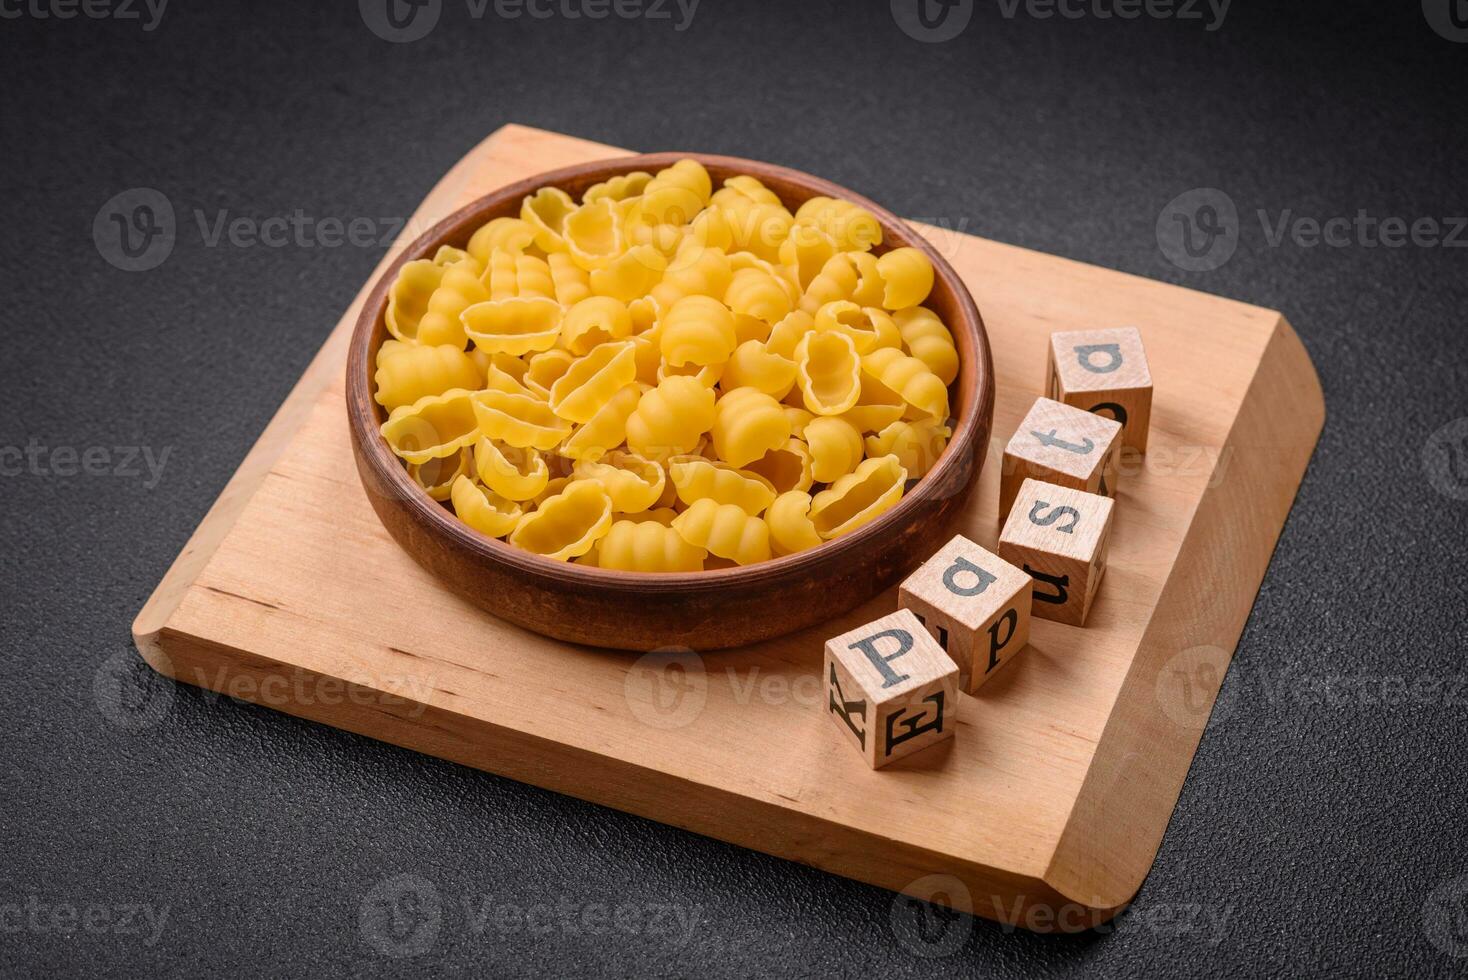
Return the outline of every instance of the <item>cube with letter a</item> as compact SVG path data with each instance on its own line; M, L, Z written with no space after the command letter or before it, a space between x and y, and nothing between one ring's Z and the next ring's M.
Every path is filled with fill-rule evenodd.
M1031 478L1108 497L1114 496L1120 461L1120 423L1047 398L1038 398L1006 445L1002 460L999 519L1003 523L1023 482Z
M971 694L1027 644L1030 629L1032 577L959 534L903 582L899 591L899 607L910 609L960 668L960 688Z
M1115 501L1098 495L1028 479L1021 486L999 538L999 555L1034 578L1032 616L1074 625L1084 625L1104 571Z
M876 769L954 735L959 669L908 609L895 612L826 642L822 673L827 689L826 708L842 737L860 752L870 767Z
M1121 446L1145 454L1149 431L1153 384L1140 333L1134 328L1057 332L1052 334L1046 384L1048 398L1115 420L1122 425Z

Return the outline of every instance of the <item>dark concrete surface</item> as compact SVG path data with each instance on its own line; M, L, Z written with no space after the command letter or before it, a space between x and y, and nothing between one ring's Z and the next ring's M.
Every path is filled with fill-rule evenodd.
M1468 55L1443 2L1233 3L1224 18L1103 18L1113 0L1071 19L1005 0L974 3L966 29L945 43L909 38L886 2L699 3L691 19L569 17L596 0L513 19L445 0L434 30L410 44L379 39L353 3L169 3L150 31L146 7L93 6L66 20L67 0L0 0L0 500L0 705L0 972L7 976L332 975L434 972L521 975L1461 975L1468 971L1468 665L1468 534L1468 249L1425 241L1384 247L1368 222L1334 226L1335 246L1271 239L1281 218L1434 219L1462 247L1468 171ZM1150 878L1118 928L1064 939L1008 932L988 922L916 913L881 890L154 678L133 653L127 625L379 257L379 244L330 246L314 233L283 245L211 237L219 218L365 218L386 232L474 142L510 121L642 149L691 148L767 159L825 175L910 217L1283 310L1304 338L1327 390L1328 422ZM1155 232L1169 202L1195 187L1222 190L1239 216L1217 246L1238 248L1218 269L1191 272L1168 260ZM131 188L153 188L175 212L176 242L159 266L129 273L106 202ZM381 899L407 883L400 930L380 918Z

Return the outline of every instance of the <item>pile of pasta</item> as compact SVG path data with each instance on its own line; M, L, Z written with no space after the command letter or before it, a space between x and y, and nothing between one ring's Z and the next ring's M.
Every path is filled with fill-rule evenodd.
M635 172L592 186L577 200L551 186L525 198L518 218L498 217L477 230L463 248L441 247L433 258L406 262L389 290L385 340L376 359L375 398L389 413L380 433L417 483L473 529L548 558L634 571L673 572L745 565L812 548L866 524L891 507L933 466L950 437L948 388L960 368L952 334L936 314L922 305L933 285L933 266L919 249L880 249L883 230L873 214L847 201L816 196L792 211L751 175L729 177L716 191L704 166L687 158L655 174Z

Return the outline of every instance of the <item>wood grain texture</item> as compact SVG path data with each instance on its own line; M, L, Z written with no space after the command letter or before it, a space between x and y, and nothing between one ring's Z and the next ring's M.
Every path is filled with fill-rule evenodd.
M371 505L399 544L459 595L502 618L557 639L642 651L677 643L703 650L740 646L804 628L850 610L893 583L952 534L968 500L989 438L995 387L990 352L978 310L963 283L946 259L898 218L868 199L808 174L755 161L702 154L663 153L591 161L542 172L477 199L426 230L376 276L358 316L346 364L346 395L355 461ZM690 573L635 573L549 560L475 532L418 488L378 431L387 414L374 399L372 375L378 349L389 336L384 321L388 292L404 262L432 257L442 245L464 247L475 230L491 219L518 215L523 197L545 186L557 187L578 198L592 185L633 171L656 172L687 155L700 161L718 186L728 177L750 174L779 196L792 212L811 197L836 197L870 210L883 227L883 242L877 252L905 246L920 248L931 260L936 280L925 303L950 326L959 352L960 372L950 390L953 434L937 463L895 506L862 528L818 547L751 566Z
M1130 900L1150 867L1207 718L1222 670L1199 672L1183 699L1177 689L1178 667L1211 650L1215 669L1231 656L1324 420L1323 400L1308 357L1288 323L1272 311L976 238L921 228L966 281L984 312L999 383L991 457L960 520L962 533L993 552L997 535L998 453L1040 391L1051 330L1132 324L1143 330L1156 388L1148 455L1120 481L1107 576L1084 630L1035 619L1027 652L957 708L957 737L938 765L868 771L830 731L820 674L824 640L894 610L895 589L828 624L749 648L704 656L677 651L645 656L556 642L497 620L438 585L384 531L357 480L342 405L346 340L358 306L343 320L137 618L133 635L144 658L163 673L312 719L897 890L933 873L953 876L947 894L957 908L1033 928L1079 928L1104 920ZM608 156L614 148L511 126L474 149L427 198L415 226L424 227L489 189L551 167Z

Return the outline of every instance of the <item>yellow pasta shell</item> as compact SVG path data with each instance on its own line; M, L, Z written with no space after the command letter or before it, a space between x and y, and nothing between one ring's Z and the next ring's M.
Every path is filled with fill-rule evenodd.
M773 551L776 555L787 555L818 546L823 542L809 517L812 499L808 492L798 489L783 493L772 503L765 516Z
M612 501L601 483L593 480L573 480L559 493L544 500L536 510L523 516L509 535L510 544L551 559L564 561L586 554L611 527Z
M878 270L884 284L883 306L892 311L918 305L930 294L934 280L934 271L931 263L925 254L917 248L903 247L888 252L878 258Z
M518 448L553 449L569 434L571 427L567 421L557 415L546 402L531 397L490 389L474 394L472 405L482 434Z
M433 500L442 501L449 499L452 486L456 479L473 472L473 452L471 448L465 447L446 457L430 459L420 464L414 463L406 464L409 475Z
M602 407L606 405L619 390L633 383L636 374L635 351L630 340L598 346L574 362L551 386L549 404L556 414L572 422L583 423L590 421Z
M517 501L531 500L544 490L549 480L549 471L546 462L535 449L510 446L485 436L475 443L474 458L476 473L483 484L506 499Z
M618 520L598 543L596 550L598 566L603 568L639 572L684 572L701 570L706 553L704 549L689 544L670 525L654 520Z
M839 417L820 417L812 420L804 429L804 438L810 454L812 475L815 482L830 483L853 471L863 459L865 450L861 433L855 426Z
M409 463L422 464L433 458L445 457L471 444L478 438L479 429L474 400L476 393L463 389L452 389L441 394L425 396L410 405L402 406L392 412L380 431L391 450Z
M636 513L647 510L659 500L665 485L666 475L658 463L627 452L608 453L600 461L580 460L575 463L573 473L578 480L594 480L601 483L610 497L614 510L624 513Z
M676 457L669 462L669 473L679 499L685 504L690 505L701 499L711 499L720 504L734 504L750 515L760 515L777 496L773 487L763 476L698 457Z
M695 502L672 522L674 529L689 544L741 565L753 564L770 558L769 529L761 518L751 516L738 506L731 504L722 505L711 499L705 498Z
M471 358L461 349L452 345L419 345L388 341L380 348L374 378L376 400L390 412L400 406L410 404L427 395L435 395L454 388L473 389L481 385L480 370Z
M544 297L513 297L477 303L464 309L461 315L463 330L478 348L491 352L499 352L518 356L531 352L545 351L553 346L560 332L562 309L555 300Z
M511 532L522 518L524 513L519 504L500 496L482 485L477 484L467 476L460 475L453 483L450 496L456 515L466 524L478 531L491 537L501 537Z
M629 337L632 332L632 321L627 306L620 300L606 296L593 296L579 302L565 312L561 325L561 343L577 356L586 354L598 345Z
M814 496L809 514L813 526L822 539L829 540L850 532L873 520L899 501L904 491L907 475L895 456L889 455L865 460L852 472L841 477L827 489Z
M902 397L904 401L925 416L942 421L947 419L949 408L947 387L922 361L891 348L879 348L861 358L861 369L865 374L875 378Z
M802 337L796 348L797 382L807 409L818 415L838 415L856 404L861 388L861 363L851 339L841 332L813 332Z
M727 392L716 404L711 434L716 455L737 468L762 457L768 451L783 446L791 434L790 422L779 403L772 396L754 388L737 388Z

